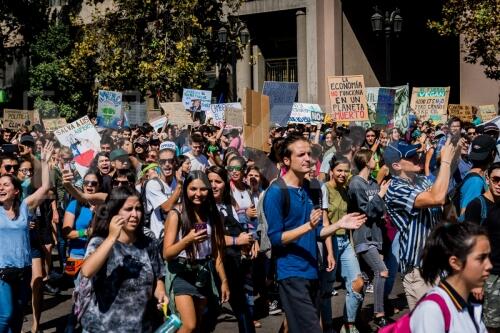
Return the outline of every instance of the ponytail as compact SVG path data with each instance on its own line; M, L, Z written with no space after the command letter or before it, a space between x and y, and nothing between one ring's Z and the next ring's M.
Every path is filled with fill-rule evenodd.
M476 224L465 222L463 223L444 223L437 226L431 233L427 239L422 256L422 265L420 272L423 279L430 284L434 284L436 280L442 273L451 274L453 271L449 263L449 257L456 256L465 266L467 257L476 243L476 237L481 236L488 236L483 228Z

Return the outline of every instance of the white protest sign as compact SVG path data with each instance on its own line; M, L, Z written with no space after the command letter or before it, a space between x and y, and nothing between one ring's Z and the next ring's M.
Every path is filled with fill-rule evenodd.
M182 103L183 103L185 109L191 112L197 112L204 111L206 112L210 110L212 92L211 91L191 89L183 89Z
M85 116L54 131L54 133L61 145L68 147L72 150L74 166L79 173L83 178L96 154L100 151L100 142L101 138L96 129L88 117L89 116Z
M153 128L154 128L155 132L156 132L164 126L167 121L167 118L165 117L161 117L155 120L150 123Z

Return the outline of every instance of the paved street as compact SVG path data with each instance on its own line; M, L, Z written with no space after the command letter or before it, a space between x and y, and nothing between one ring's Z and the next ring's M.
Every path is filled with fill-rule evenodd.
M45 333L60 332L64 332L64 327L66 320L66 315L70 312L72 303L71 296L72 289L65 289L57 296L53 296L45 295L44 311L42 315L42 323L41 328ZM367 292L360 317L360 324L357 325L361 332L375 332L376 330L372 326L371 317L373 309L373 294ZM339 288L337 297L333 295L332 300L333 314L335 329L339 330L342 323L342 313L345 297L345 290ZM277 333L283 320L284 315L277 315L275 316L270 316L261 320L262 328L257 329L257 333ZM234 319L230 314L224 314L219 317L219 323L216 328L215 332L220 333L233 333L238 331L237 324ZM402 307L404 303L404 296L400 279L398 278L391 297L394 305ZM31 313L25 316L27 320L24 324L24 332L29 332L31 327ZM61 284L62 289L68 287ZM397 316L408 311L406 309ZM363 327L361 323L365 323Z

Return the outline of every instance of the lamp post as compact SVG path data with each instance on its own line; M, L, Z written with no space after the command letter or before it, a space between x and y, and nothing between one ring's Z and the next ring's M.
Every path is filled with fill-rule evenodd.
M384 31L385 37L385 56L386 86L391 86L391 40L392 32L394 32L396 36L402 31L402 27L403 19L400 15L400 11L397 7L393 12L385 11L385 16L381 15L377 7L375 7L375 13L371 16L371 20L372 30L378 35L382 31Z
M245 47L250 39L250 34L247 28L244 27L239 29L235 32L229 32L229 34L233 37L231 41L230 40L231 54L232 78L232 98L233 102L237 102L237 87L236 78L237 46L235 39L237 36ZM220 44L227 44L228 40L228 30L224 27L221 27L218 31L218 39Z

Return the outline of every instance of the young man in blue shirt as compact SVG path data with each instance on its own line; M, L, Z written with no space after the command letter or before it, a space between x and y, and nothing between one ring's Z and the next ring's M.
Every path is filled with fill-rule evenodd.
M313 208L313 202L311 198L311 191L304 182L304 178L310 171L311 146L309 141L300 135L292 134L285 139L281 154L281 159L287 170L283 178L286 185L289 197L289 207L288 212L284 211L285 196L276 181L271 185L264 198L264 211L268 224L268 236L273 246L273 250L277 260L277 277L281 301L285 312L290 333L315 332L322 332L320 325L319 306L320 298L318 277L317 246L316 242L319 237L324 238L330 236L339 228L353 229L358 228L365 220L365 216L357 213L349 214L329 226L323 227L321 220L322 215L321 206Z

